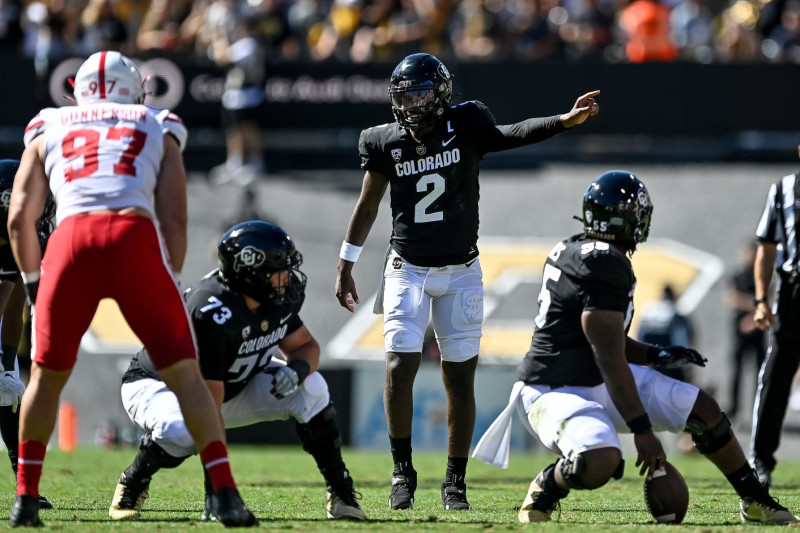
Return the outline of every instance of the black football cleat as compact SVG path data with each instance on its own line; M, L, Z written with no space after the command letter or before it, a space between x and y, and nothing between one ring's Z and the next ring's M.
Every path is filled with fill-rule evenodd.
M141 518L141 510L144 502L149 496L149 480L144 483L136 481L127 477L124 471L120 476L109 510L109 517L113 520L137 520Z
M391 479L392 490L388 501L390 509L399 510L413 509L415 491L417 486L417 472L412 469L408 470L395 470Z
M53 507L52 503L48 501L45 497L40 495L39 500L39 509L42 510L46 510L53 509Z
M224 487L219 489L215 495L216 503L216 514L220 522L226 527L252 527L258 525L258 520L247 507L241 498L237 490L229 487Z
M201 521L218 521L218 517L215 510L216 502L216 498L212 495L206 494L204 506L204 510L201 516Z
M362 495L354 490L354 484L348 473L347 477L335 485L329 485L326 495L326 510L328 519L344 519L358 521L363 521L367 519L366 515L358 502Z
M548 470L555 468L556 464L554 463L547 467L536 476L530 485L524 501L518 513L518 520L522 523L527 523L546 522L551 521L551 516L553 511L560 506L560 500L569 495L569 490L564 490L557 492L547 489L545 481L548 475Z
M471 510L472 508L467 500L466 493L467 488L463 476L452 475L447 477L441 486L441 497L445 510L449 511L454 510Z
M743 523L758 523L770 525L783 525L796 524L800 522L800 518L792 513L785 507L779 504L777 500L768 495L758 500L750 498L745 498L740 500L740 516Z
M770 490L772 483L772 469L770 468L763 462L756 458L753 462L753 466L759 481L763 487Z
M39 506L39 499L26 494L17 496L10 515L9 524L12 527L43 527L44 525L38 516Z

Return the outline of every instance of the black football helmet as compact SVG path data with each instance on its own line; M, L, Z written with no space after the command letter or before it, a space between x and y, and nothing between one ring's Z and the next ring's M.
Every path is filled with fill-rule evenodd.
M14 179L20 164L20 160L10 159L4 159L0 161L0 238L9 241L8 226L8 214ZM51 194L48 194L43 213L39 221L38 229L43 246L47 239L54 228L55 204Z
M587 236L620 243L631 251L635 250L637 244L646 242L649 232L653 205L646 187L638 177L630 172L622 170L613 170L603 174L590 185L584 196L583 203L583 217L584 229Z
M262 304L282 305L284 300L295 301L300 297L306 284L306 275L299 270L303 257L296 249L293 239L277 225L263 221L253 220L236 224L224 233L218 244L218 256L219 272L224 282L233 290L251 297ZM288 285L274 287L271 278L274 273L289 271Z
M389 90L393 113L398 123L409 130L418 131L433 124L443 115L445 108L451 104L453 90L452 85L453 77L443 63L433 55L418 53L406 57L398 64L390 78Z

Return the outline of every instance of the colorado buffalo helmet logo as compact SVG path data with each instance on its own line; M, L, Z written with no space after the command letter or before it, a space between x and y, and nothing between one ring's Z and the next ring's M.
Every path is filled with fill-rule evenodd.
M266 255L263 251L252 246L247 246L235 255L233 269L238 272L243 269L253 269L265 263Z

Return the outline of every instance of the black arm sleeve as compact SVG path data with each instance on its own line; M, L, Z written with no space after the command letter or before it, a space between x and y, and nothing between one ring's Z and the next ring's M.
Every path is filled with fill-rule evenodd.
M494 129L494 133L490 134L488 145L488 151L493 152L511 149L540 142L550 138L566 130L560 119L560 114L549 117L530 118L517 123L505 125L497 125Z

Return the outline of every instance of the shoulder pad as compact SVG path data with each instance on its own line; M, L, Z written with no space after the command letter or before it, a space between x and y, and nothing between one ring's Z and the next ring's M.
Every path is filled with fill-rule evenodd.
M178 141L181 152L185 149L188 137L188 131L183 122L178 116L170 111L165 109L157 112L156 117L162 127L162 132L166 134L171 134Z
M630 277L632 270L630 260L615 247L603 241L586 240L580 243L580 253L583 265L582 274L588 280L616 284Z
M451 109L455 111L458 110L464 110L460 112L468 113L471 116L488 122L493 125L497 123L493 115L487 106L479 100L469 100L452 107Z
M368 128L361 131L360 136L360 142L364 142L368 139L373 138L382 134L392 123L386 123L380 125Z
M52 108L47 108L41 110L37 115L30 120L25 129L24 134L24 145L27 147L33 140L44 132L46 128L48 116L52 113Z
M194 309L195 306L202 307L208 304L209 297L213 296L220 300L221 297L220 291L216 290L213 284L208 283L207 278L203 278L186 289L184 293L184 298L187 302L187 306L192 313L199 309Z
M362 130L362 135L378 129L380 129L388 127L388 126L393 123L385 123L377 125Z

